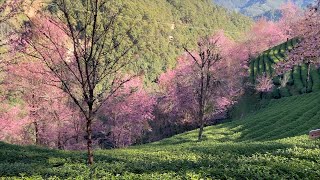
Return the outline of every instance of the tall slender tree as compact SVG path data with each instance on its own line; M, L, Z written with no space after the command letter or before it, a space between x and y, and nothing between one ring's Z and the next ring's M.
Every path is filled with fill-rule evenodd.
M229 75L231 69L228 66L226 59L222 57L221 52L222 47L225 42L221 40L222 36L218 35L210 38L209 37L203 38L198 42L198 50L195 54L186 48L184 48L187 53L189 57L188 59L193 62L189 68L191 73L185 74L184 78L190 80L187 84L189 91L185 91L191 93L186 95L185 98L189 96L191 97L186 99L195 99L196 105L196 109L198 120L199 129L198 140L201 140L203 137L204 126L207 120L214 114L222 110L233 102L231 97L236 94L241 88L234 88L237 83L233 83ZM189 76L189 78L185 77Z
M120 89L122 85L130 80L133 76L128 76L128 67L134 59L129 57L133 49L137 43L137 37L131 33L131 27L125 28L119 26L121 21L119 16L125 7L113 0L78 0L74 1L64 0L55 0L50 7L51 15L43 14L34 16L26 26L21 43L27 45L23 52L28 55L41 60L55 77L50 81L60 83L60 87L67 93L83 114L86 121L88 164L93 165L93 154L92 124L96 117L96 113L107 101L111 97ZM124 70L126 70L126 76L124 76Z

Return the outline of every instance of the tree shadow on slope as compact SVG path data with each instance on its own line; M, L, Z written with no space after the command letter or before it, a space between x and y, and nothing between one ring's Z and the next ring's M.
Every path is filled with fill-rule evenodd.
M230 143L225 144L221 143L215 144L202 144L206 142L200 142L198 143L193 143L189 144L189 147L171 147L171 149L166 149L166 154L154 155L151 148L149 151L151 154L141 152L140 154L131 154L129 151L120 155L122 159L127 159L120 163L121 168L115 171L115 169L108 171L113 173L114 175L119 174L121 175L127 172L135 174L147 174L158 173L160 174L173 172L180 176L185 177L188 173L192 172L206 177L223 178L227 175L236 178L242 177L238 170L244 167L255 166L258 168L268 166L266 162L244 162L243 159L249 159L258 154L275 154L280 149L288 149L293 147L292 145L277 143L238 143L234 144ZM99 163L103 163L107 155L101 154L97 156ZM276 167L269 166L267 169L276 173ZM251 176L257 178L253 171ZM245 171L249 171L249 169L242 169L246 175ZM119 166L119 162L112 162Z
M158 147L167 146L172 146L187 143L193 142L197 142L197 135L198 130L194 130L186 133L179 134L169 138L164 139L160 141L147 144L136 146L133 147L136 148L140 147L142 148L146 146L151 146L155 147L160 146Z
M272 175L272 177L282 176L289 172L293 174L286 177L294 177L299 171L299 169L303 169L303 165L297 164L295 168L287 167L285 163L291 163L289 159L282 160L283 155L278 154L279 150L286 152L287 149L292 149L295 145L275 142L252 142L234 143L232 142L222 143L211 141L204 141L200 142L191 142L187 143L183 146L169 146L162 148L149 146L117 150L98 151L95 155L95 160L96 164L91 168L87 167L85 163L86 155L84 152L70 152L56 151L35 147L22 147L0 143L1 161L0 166L0 176L10 177L17 176L24 174L32 176L37 175L43 178L48 178L53 175L62 179L82 177L86 178L90 177L93 171L93 179L98 179L102 178L106 175L117 176L125 175L129 173L133 174L132 177L138 177L141 175L161 174L172 173L179 177L187 177L191 173L197 174L202 177L219 178L233 177L237 179L267 177L267 175ZM309 173L299 174L295 176L300 178L307 177L313 172L315 174L320 173L310 169ZM300 157L294 154L290 154L296 163ZM280 159L280 162L273 161Z
M0 142L0 177L11 177L23 175L29 176L34 175L39 175L45 178L52 176L57 176L62 178L69 174L59 170L53 170L56 169L63 168L64 165L71 164L80 164L86 166L86 153L74 151L63 151L55 150L34 146L18 146ZM109 157L109 159L104 159L108 162L117 161L118 159L113 158Z

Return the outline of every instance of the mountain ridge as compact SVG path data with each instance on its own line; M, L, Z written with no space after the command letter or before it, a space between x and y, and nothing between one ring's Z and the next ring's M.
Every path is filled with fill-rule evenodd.
M270 0L213 0L213 3L234 11L239 12L247 16L257 19L261 17L265 17L269 19L275 19L279 18L280 15L279 10L280 6L285 3L289 1L287 0L276 0L278 1ZM291 1L297 5L297 6L301 8L305 8L309 5L315 2L313 1L315 0L293 0Z

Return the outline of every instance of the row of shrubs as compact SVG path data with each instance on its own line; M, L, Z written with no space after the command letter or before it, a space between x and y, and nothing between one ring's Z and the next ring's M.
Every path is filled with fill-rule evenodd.
M299 94L314 92L320 91L320 77L319 70L312 66L310 72L309 81L307 81L308 77L308 66L305 64L301 66L297 66L292 69L293 70L286 73L286 74L274 77L274 70L273 66L277 63L285 60L286 53L294 48L294 46L300 41L296 38L289 40L264 52L259 56L255 59L250 62L250 81L254 84L257 77L263 74L266 74L273 78L273 82L275 86L271 94L271 98L277 98L286 97ZM288 76L288 80L285 87L281 87L281 80L284 76Z

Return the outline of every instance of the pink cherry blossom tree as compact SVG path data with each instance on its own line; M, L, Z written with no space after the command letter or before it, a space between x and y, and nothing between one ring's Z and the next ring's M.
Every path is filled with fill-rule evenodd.
M78 135L79 131L74 128L75 121L80 121L79 115L78 111L71 107L68 97L63 92L61 89L57 88L58 83L54 86L50 81L55 78L48 72L46 72L45 67L42 63L34 59L25 59L17 64L11 64L8 68L8 74L5 83L7 91L17 92L16 96L21 97L24 102L24 107L20 107L26 114L22 117L24 120L20 127L35 133L29 135L30 138L34 137L36 143L34 144L63 149L71 137L72 138ZM15 116L8 116L8 119L10 123L14 123Z
M195 121L199 128L198 140L201 140L203 135L204 126L208 120L218 113L224 110L234 102L234 97L241 93L240 78L238 79L233 75L235 68L231 68L231 63L227 63L227 59L223 56L228 54L223 43L227 42L221 34L218 34L209 38L202 38L198 43L198 51L192 52L185 48L186 52L184 56L179 59L176 69L169 71L164 75L160 77L160 83L162 87L165 87L166 93L165 98L167 102L167 110L181 115L179 116L188 121Z
M319 67L320 63L319 59L320 55L320 15L319 11L320 5L320 1L318 1L316 5L308 8L305 12L304 16L297 23L295 27L297 34L301 39L300 41L292 51L288 52L287 61L282 62L278 63L276 67L278 74L281 74L287 71L292 69L293 67L298 65L307 64L308 70L307 80L306 84L308 84L310 77L310 71L311 65L315 65L315 66Z
M2 101L1 105L0 114L0 140L3 141L14 143L23 144L25 141L23 134L24 129L24 125L26 124L28 120L24 116L24 112L22 111L20 106L11 106L7 104L6 105L6 101Z
M261 75L257 77L255 86L255 90L259 92L260 92L261 98L263 97L263 94L270 92L271 92L274 86L273 81L268 75L264 73L264 74Z
M275 46L287 40L288 36L282 29L277 22L269 21L264 18L260 18L257 22L256 21L250 31L247 33L246 40L244 41L246 48L247 53L250 57L254 57L258 54L270 48L271 47Z
M288 2L282 5L281 5L280 9L281 13L281 18L278 23L277 21L278 27L280 27L281 28L283 32L289 39L293 38L297 36L299 32L296 27L298 22L302 20L303 14L303 13L302 9L301 9L291 1L288 1Z
M56 81L60 82L62 88L68 95L79 109L86 121L88 164L93 165L93 152L92 125L100 108L106 104L108 99L112 97L126 82L130 81L133 76L125 78L131 72L123 72L137 58L127 58L133 48L138 43L136 35L131 33L131 28L126 29L118 28L118 16L122 13L123 7L110 10L110 2L105 0L99 0L79 1L76 3L83 3L84 9L87 13L82 13L82 18L77 18L73 15L78 13L78 9L75 9L70 2L62 0L54 1L58 12L50 16L44 13L37 15L30 19L30 24L21 35L21 39L19 46L25 46L23 53L40 60L45 64L47 69L52 73ZM100 12L103 8L103 13Z
M125 84L119 91L118 91L114 97L108 100L108 106L103 106L100 114L106 117L107 121L105 123L106 127L110 127L110 137L109 137L116 147L125 147L132 144L137 142L137 140L143 136L143 132L151 130L148 124L149 121L154 119L153 113L153 109L156 103L156 99L144 89L142 82L138 77Z

